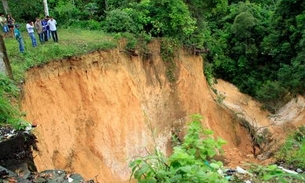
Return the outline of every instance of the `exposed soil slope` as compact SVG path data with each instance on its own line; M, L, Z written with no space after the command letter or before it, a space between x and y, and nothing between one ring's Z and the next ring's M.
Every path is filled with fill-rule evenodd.
M160 56L160 50L158 43L154 43L149 46L152 53L151 59L143 60L138 57L129 57L118 49L110 51L98 51L90 54L63 60L55 61L40 67L33 68L27 73L22 104L23 110L27 112L27 120L37 124L35 132L39 142L37 147L42 150L36 154L34 160L39 171L46 169L63 169L82 174L87 180L96 177L99 182L124 182L129 179L130 171L127 163L135 156L146 154L152 147L156 145L165 152L170 153L170 143L171 131L179 131L189 119L187 117L192 114L200 114L205 117L203 123L209 128L215 131L215 135L224 138L228 143L224 148L228 163L234 164L247 161L254 161L251 156L251 147L249 138L245 130L241 128L238 121L229 109L218 104L214 101L214 97L206 82L203 72L203 62L200 56L193 56L181 51L176 57L175 82L171 83L166 79L166 68ZM259 112L256 119L266 114Z

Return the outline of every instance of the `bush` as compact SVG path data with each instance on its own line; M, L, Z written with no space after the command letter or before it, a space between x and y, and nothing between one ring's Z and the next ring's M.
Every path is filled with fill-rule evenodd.
M67 22L72 18L77 19L81 17L82 13L80 10L81 9L76 8L72 1L60 1L55 8L50 10L50 14L53 15L58 23L61 22L61 25L63 25Z
M288 138L282 146L276 155L276 157L279 162L283 162L288 166L292 166L296 168L300 168L304 170L305 168L305 126L302 126L298 128L296 132L295 132L289 137Z
M301 174L298 174L288 173L279 168L277 165L270 165L264 166L258 165L252 164L254 165L250 165L250 171L254 176L250 179L252 179L251 182L256 182L277 183L279 182L284 183L292 182L295 183L303 183L305 179L305 176ZM235 181L238 182L245 182L243 181ZM238 176L237 178L234 174L234 178L236 177L238 180Z
M102 28L102 23L92 19L93 20L81 20L75 19L71 19L67 22L67 26L73 27L76 28L91 30L101 30Z
M119 9L115 9L107 13L107 15L106 19L104 23L104 30L108 32L135 32L136 28L132 19L128 14L128 13L124 11Z
M181 145L174 146L173 154L167 159L159 150L155 149L154 154L151 154L145 157L141 157L137 158L130 163L130 167L132 168L132 173L131 177L133 177L141 183L148 182L156 183L157 182L199 182L203 183L218 182L228 182L222 175L217 172L222 166L222 162L213 160L211 159L221 151L221 146L226 142L221 139L215 140L212 136L213 132L202 128L201 121L201 116L197 115L193 115L193 121L188 124L187 132Z
M287 98L288 92L285 88L282 87L278 81L271 81L267 80L262 86L260 90L258 90L256 94L258 99L263 103L264 103L264 107L271 112L274 113L288 101L284 100Z

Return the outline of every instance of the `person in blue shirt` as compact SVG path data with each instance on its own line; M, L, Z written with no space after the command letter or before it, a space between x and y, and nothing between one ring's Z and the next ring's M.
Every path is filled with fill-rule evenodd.
M19 46L19 49L21 53L24 53L25 50L24 45L23 39L21 34L19 30L19 26L20 25L16 24L14 29L14 33L15 37L18 42Z
M51 39L51 31L49 25L47 25L47 31L48 39ZM46 16L46 21L48 22L50 20L50 16Z
M47 42L48 40L48 36L49 38L48 33L48 29L47 31L48 23L47 24L48 20L46 18L42 18L41 21L41 22L43 29L44 41Z

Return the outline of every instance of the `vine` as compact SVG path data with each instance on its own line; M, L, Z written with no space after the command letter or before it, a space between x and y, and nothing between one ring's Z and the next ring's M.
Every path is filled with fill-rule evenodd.
M161 42L161 56L163 61L164 61L166 68L166 75L169 81L172 82L172 83L176 81L175 72L176 65L174 61L175 55L178 51L177 50L179 45L177 40L173 38L163 38Z

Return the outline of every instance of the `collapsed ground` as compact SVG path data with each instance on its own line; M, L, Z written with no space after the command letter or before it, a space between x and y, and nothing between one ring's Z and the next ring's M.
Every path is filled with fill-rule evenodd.
M220 136L229 143L224 146L226 166L234 167L249 162L270 163L269 154L264 154L258 159L253 156L253 145L248 131L240 125L241 118L257 128L268 129L280 142L286 135L287 129L292 129L299 125L304 124L304 99L293 101L283 108L276 117L272 117L266 111L262 111L260 104L252 100L249 96L241 94L235 87L228 83L219 80L215 87L219 94L215 95L207 84L202 69L203 62L201 58L181 51L175 60L175 83L169 82L166 75L166 68L160 56L159 45L151 44L152 56L148 59L142 61L140 57L130 56L123 53L118 49L110 51L99 51L86 55L65 60L55 61L44 66L31 69L27 74L22 105L27 114L27 119L38 125L35 132L39 142L38 147L43 150L35 154L34 161L39 171L53 167L81 173L87 180L96 176L99 182L127 182L131 173L128 167L129 160L138 155L144 155L156 145L168 155L171 151L170 139L173 131L180 131L190 114L199 113L204 117L203 125L215 131L216 136Z

